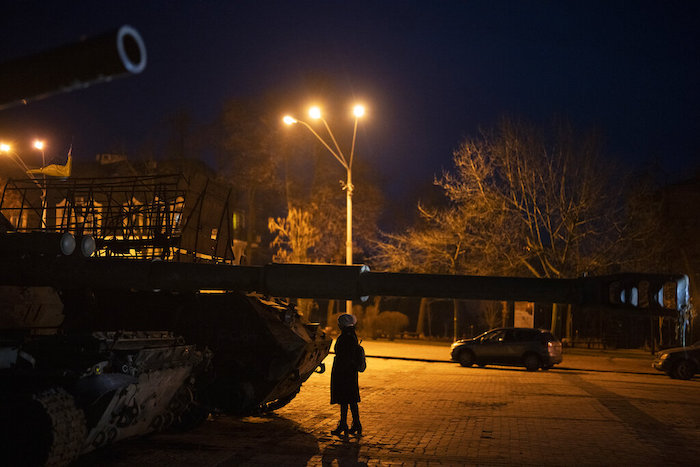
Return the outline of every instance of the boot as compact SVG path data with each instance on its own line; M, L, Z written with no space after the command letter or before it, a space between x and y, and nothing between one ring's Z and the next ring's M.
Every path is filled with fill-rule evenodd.
M340 421L336 429L331 431L331 434L337 436L341 437L349 435L348 434L349 430L346 422L344 422Z
M356 434L357 436L361 436L362 434L362 425L358 422L353 421L352 425L348 431L351 434Z

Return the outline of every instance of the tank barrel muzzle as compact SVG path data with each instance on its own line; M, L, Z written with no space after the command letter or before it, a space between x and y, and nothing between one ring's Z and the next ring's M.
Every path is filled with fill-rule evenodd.
M108 81L116 77L140 73L145 69L147 58L145 45L139 33L132 26L124 25L113 31L32 55L14 59L0 65L0 110L37 100L59 92L66 92L87 87L91 84Z

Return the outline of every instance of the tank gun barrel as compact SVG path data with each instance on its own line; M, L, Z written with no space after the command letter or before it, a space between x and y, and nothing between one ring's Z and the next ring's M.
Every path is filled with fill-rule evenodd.
M355 300L374 295L489 300L524 301L556 303L640 306L655 309L657 313L673 315L674 309L679 310L687 305L688 279L683 275L625 274L571 279L541 279L535 278L370 272L366 266L303 264L270 264L262 266L243 266L197 263L179 263L111 258L82 258L78 256L47 255L30 261L9 261L0 268L0 283L10 285L52 286L62 289L83 288L190 291L203 290L244 291L279 297ZM676 299L674 308L664 307L664 286L669 283L674 283Z
M14 59L0 65L0 110L30 101L43 98L58 92L66 92L86 87L94 83L108 81L118 76L141 73L146 65L146 48L140 35L132 26L124 25L113 31L29 56Z

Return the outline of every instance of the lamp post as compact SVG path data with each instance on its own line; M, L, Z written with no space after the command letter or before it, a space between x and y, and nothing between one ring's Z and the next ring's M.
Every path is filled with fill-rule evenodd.
M44 173L42 176L44 182L42 192L42 224L45 229L47 227L46 220L47 201L46 182L46 176ZM42 155L42 168L46 167L45 160L45 150L44 152L45 145L44 141L36 139L33 143L33 147L40 151Z
M352 238L352 198L354 187L352 180L352 167L358 122L358 120L365 115L365 108L361 105L355 105L353 109L354 121L354 125L352 141L349 158L346 158L341 149L326 120L322 116L321 108L314 106L309 109L309 116L313 119L322 121L328 133L335 148L335 152L331 147L309 124L304 121L300 120L288 115L283 118L283 122L288 125L300 123L308 129L346 170L347 177L345 182L341 182L346 193L346 265L353 265ZM352 300L346 300L346 312L352 314Z
M40 140L34 140L33 145L33 147L40 151L41 151L42 157L42 167L46 166L45 161L45 153L44 151L45 145L44 141Z

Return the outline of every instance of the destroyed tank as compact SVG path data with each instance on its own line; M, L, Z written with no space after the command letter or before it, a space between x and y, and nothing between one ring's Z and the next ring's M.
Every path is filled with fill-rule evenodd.
M652 313L678 316L687 306L687 278L680 276L623 275L569 280L408 274L373 272L363 266L272 264L251 267L235 263L240 257L231 233L229 197L223 195L217 225L203 225L204 211L217 204L205 199L209 183L193 191L191 182L183 187L180 175L128 177L8 180L0 200L0 454L5 465L66 465L83 454L124 438L161 430L192 428L214 410L230 414L252 414L274 410L290 402L314 371L321 371L332 341L316 324L308 322L286 298L358 300L375 295L533 301L642 307ZM145 49L137 31L128 28L0 67L0 108L120 75L139 72L145 65ZM673 282L677 299L672 307L664 306L663 287ZM63 70L58 75L32 73L36 67Z
M183 177L137 177L79 181L72 177L67 181L37 175L6 183L0 203L0 361L0 456L5 464L62 465L91 450L123 438L159 430L192 427L213 410L237 414L263 413L288 403L315 369L320 371L331 341L316 325L308 322L286 301L249 293L234 283L218 289L212 282L203 287L189 280L188 274L199 275L198 269L215 264L190 264L196 269L180 273L185 261L234 262L232 249L203 258L198 253L199 223L182 230L186 191L177 187ZM146 66L146 49L138 32L127 25L109 33L27 57L21 57L0 66L0 110L119 77L140 73ZM181 255L181 234L195 231L193 248ZM175 282L160 285L161 276Z
M257 269L234 264L231 248L217 248L230 256L203 255L193 248L182 249L187 240L197 242L210 253L217 251L209 247L197 206L188 206L179 176L144 177L50 180L8 180L0 204L0 355L0 425L6 434L0 454L30 464L66 464L81 454L124 438L158 430L193 427L213 411L240 415L262 413L287 405L314 371L321 371L332 340L316 325L305 320L288 301L273 297L295 297L271 292L255 285ZM233 242L216 239L216 244Z

